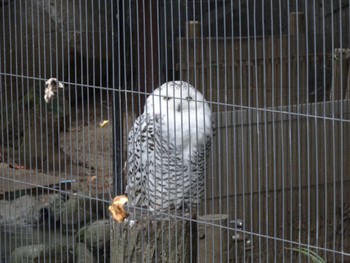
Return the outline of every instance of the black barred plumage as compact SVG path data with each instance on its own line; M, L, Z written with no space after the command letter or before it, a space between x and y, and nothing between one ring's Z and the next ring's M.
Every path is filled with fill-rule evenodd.
M201 93L188 83L180 81L167 82L154 91L147 99L143 114L138 117L129 133L128 140L127 192L130 205L140 206L159 211L170 209L178 209L183 206L196 205L200 200L204 191L204 179L207 160L209 156L213 131L212 115L208 104L203 97Z

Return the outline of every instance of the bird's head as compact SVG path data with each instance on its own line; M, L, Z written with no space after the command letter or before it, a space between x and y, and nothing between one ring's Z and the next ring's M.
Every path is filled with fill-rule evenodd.
M164 116L169 115L178 116L182 115L195 114L199 110L203 110L207 104L202 94L189 84L183 81L172 81L164 84L154 91L151 96L149 96L146 102L145 110L156 115Z
M201 93L189 84L183 81L172 81L164 84L154 91L147 99L144 112L150 114L158 125L154 125L156 130L160 127L159 131L170 141L175 141L178 149L190 144L205 143L207 136L211 134L212 128L211 109ZM195 148L192 144L192 149L196 149Z

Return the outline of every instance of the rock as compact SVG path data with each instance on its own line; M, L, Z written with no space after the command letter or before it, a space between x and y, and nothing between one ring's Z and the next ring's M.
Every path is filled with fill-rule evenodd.
M60 212L61 208L64 204L65 203L65 199L59 194L53 194L48 196L48 214L50 219L54 222L55 222L59 221L60 217Z
M0 165L0 169L8 169L9 168L9 164L5 163L6 162L1 162Z
M63 197L59 194L49 194L45 195L41 195L37 197L37 204L29 214L33 214L33 220L32 222L28 222L29 224L35 227L41 226L44 220L48 218L48 219L52 219L52 221L56 222L55 214L51 212L54 211L56 207L61 205L65 202L64 201Z
M88 198L79 196L81 194L77 194L77 195L69 197L71 198L61 206L60 216L60 220L63 225L69 225L69 226L73 225L88 224L98 218L98 206L96 209L96 202ZM72 227L68 227L68 229L72 229Z
M33 223L37 220L38 216L34 210L37 210L36 207L38 204L38 200L34 197L26 195L12 201L0 200L0 225L5 226L25 226Z
M65 202L61 208L60 215L60 220L63 225L76 225L83 221L85 216L85 218L89 218L89 210L85 208L84 204L84 200L82 198L80 199L76 196L70 198L67 202Z
M75 258L75 262L78 263L94 263L95 261L95 260L92 253L90 251L86 246L86 245L81 243L77 243L75 249L76 253Z
M87 247L92 252L94 256L100 259L108 259L109 261L110 255L110 224L109 220L98 220L80 230L77 235L79 242L84 242Z
M110 221L108 220L99 220L92 223L92 224L82 228L78 233L78 237L80 242L85 242L85 243L88 247L91 250L95 248L99 250L104 248L110 241Z
M52 215L53 218L57 213L57 206L61 205L64 201L61 195L57 194L49 194L47 195L43 195L38 197L26 195L11 201L1 200L0 203L0 225L6 226L17 227L28 226L37 227L41 225L43 221L48 215Z
M49 261L50 262L71 262L67 255L72 255L72 245L68 245L64 242L60 243L50 244L40 244L24 246L16 248L11 254L10 258L12 263L29 263Z
M42 255L43 255L49 252L44 244L37 244L39 245L34 245L24 246L17 248L11 253L11 262L15 263L34 262L38 261Z

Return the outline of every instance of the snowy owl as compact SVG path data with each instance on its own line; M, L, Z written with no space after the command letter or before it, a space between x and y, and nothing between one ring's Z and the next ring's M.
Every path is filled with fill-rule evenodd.
M127 184L126 190L129 200L129 205L146 207L151 210L162 211L197 205L204 192L204 178L207 160L209 155L214 126L212 120L212 111L201 93L189 84L183 81L172 81L164 84L158 88L147 98L143 113L136 120L129 133L128 140Z

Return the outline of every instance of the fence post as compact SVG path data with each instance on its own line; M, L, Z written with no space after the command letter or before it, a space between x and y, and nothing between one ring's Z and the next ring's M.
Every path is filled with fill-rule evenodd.
M198 232L199 239L198 246L198 262L213 262L212 259L216 262L226 262L227 258L228 248L227 240L228 230L227 228L228 224L228 214L209 214L208 215L198 216Z

